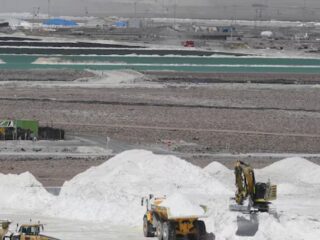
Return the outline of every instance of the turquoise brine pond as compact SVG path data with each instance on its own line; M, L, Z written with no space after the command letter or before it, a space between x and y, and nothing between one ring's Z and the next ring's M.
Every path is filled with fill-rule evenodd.
M0 55L3 64L0 64L0 69L47 69L51 68L60 69L76 69L109 70L130 69L138 71L173 71L196 72L217 72L246 73L251 72L264 73L320 73L320 59L302 58L271 58L249 57L233 57L215 56L211 57L187 56L138 56L134 55L130 56L67 56L42 55Z

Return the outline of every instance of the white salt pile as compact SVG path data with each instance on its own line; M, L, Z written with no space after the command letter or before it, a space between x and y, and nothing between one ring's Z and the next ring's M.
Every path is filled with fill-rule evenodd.
M34 176L28 172L19 175L11 174L6 175L4 174L0 174L0 190L1 194L0 203L0 208L5 209L12 209L31 210L44 208L44 207L55 198L45 190L40 182L38 182Z
M235 185L234 182L234 174L233 170L229 169L222 164L218 162L213 162L204 168L204 171L208 173L213 177L217 179L222 183L230 187L232 187Z
M160 205L160 206L168 208L170 213L169 218L178 218L194 216L204 216L205 212L203 208L197 204L188 199L187 197L179 193L174 193L174 194L166 198Z
M178 192L184 194L191 194L197 196L202 195L204 196L221 194L228 195L233 193L225 187L218 181L202 170L202 169L176 157L165 155L156 155L151 152L142 150L133 150L121 153L98 167L94 167L79 175L70 181L65 183L62 189L58 200L49 211L56 216L84 220L91 220L110 221L116 224L124 224L139 225L145 209L140 206L140 198L151 193L156 196L169 195Z
M98 167L93 167L64 184L59 197L54 197L47 193L40 183L29 173L18 175L6 175L0 174L0 190L3 196L0 200L0 208L4 209L29 210L39 210L44 214L64 218L83 220L96 222L103 221L108 224L122 226L128 225L141 227L142 217L146 211L145 207L140 206L141 197L151 193L157 196L169 196L162 204L170 209L172 215L179 216L209 214L209 218L205 220L208 231L212 231L216 236L216 240L235 240L240 238L235 235L237 227L237 216L241 214L228 211L229 199L235 193L229 189L234 180L233 171L217 163L212 163L204 170L174 156L162 155L156 155L151 152L142 150L133 150L121 153ZM279 212L279 219L267 214L259 214L259 230L253 238L259 240L269 239L298 240L304 239L313 240L319 239L320 231L319 203L320 177L320 166L301 158L289 158L275 163L263 169L255 171L257 181L265 181L269 179L273 183L278 185L279 197L275 204ZM199 206L199 202L209 207L209 212L207 213Z
M315 184L320 184L320 166L307 160L303 158L297 157L289 158L274 163L260 170L256 170L257 174L261 174L265 178L269 178L273 179L278 182L295 183L299 182Z

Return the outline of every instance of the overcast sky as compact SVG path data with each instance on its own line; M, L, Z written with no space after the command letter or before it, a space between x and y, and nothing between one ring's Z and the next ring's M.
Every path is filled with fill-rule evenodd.
M137 15L153 15L157 16L161 15L169 17L173 15L174 9L174 2L176 1L177 5L175 9L178 16L187 17L190 12L190 17L218 18L229 17L236 14L240 18L251 18L256 14L256 10L251 5L256 3L263 4L270 6L267 10L263 10L263 14L268 15L273 18L282 17L302 18L304 16L317 18L320 11L320 0L305 0L306 9L303 13L304 0L50 0L50 11L51 15L83 15L87 12L90 15L122 15L129 14L131 17L135 11ZM40 7L40 13L48 13L48 0L0 0L0 12L32 12L34 8Z

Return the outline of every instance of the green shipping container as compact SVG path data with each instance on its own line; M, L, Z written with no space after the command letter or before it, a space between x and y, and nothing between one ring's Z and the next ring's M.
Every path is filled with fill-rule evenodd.
M38 133L39 125L38 121L32 120L14 120L15 124L16 127L19 128L26 130L28 130L28 129L33 133L35 137L38 137Z

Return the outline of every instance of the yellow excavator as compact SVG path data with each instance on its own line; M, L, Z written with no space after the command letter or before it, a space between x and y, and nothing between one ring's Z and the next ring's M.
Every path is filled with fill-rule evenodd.
M229 206L231 211L238 211L246 213L259 212L269 212L269 206L273 200L277 199L277 186L270 183L270 181L266 183L260 182L256 182L253 168L248 164L241 161L237 161L234 168L235 178L236 191L234 199L236 203Z

